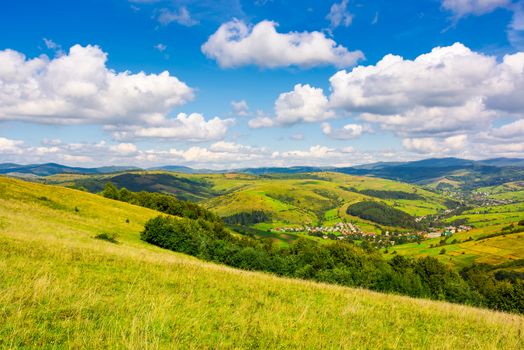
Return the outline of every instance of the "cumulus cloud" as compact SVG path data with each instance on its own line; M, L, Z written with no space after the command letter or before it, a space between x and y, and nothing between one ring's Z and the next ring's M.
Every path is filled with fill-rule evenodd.
M186 150L170 149L169 154L185 162L200 164L224 165L230 163L237 163L237 164L259 160L267 158L272 154L266 148L262 148L238 144L231 142L219 141L207 147L192 147Z
M199 23L197 20L192 17L189 11L186 7L180 7L178 11L174 11L164 8L160 10L157 19L159 23L163 25L167 25L173 22L177 23L180 25L189 27L195 25Z
M425 154L432 154L443 155L450 152L454 152L458 151L463 150L466 144L467 140L467 135L454 135L456 136L451 136L444 139L443 140L434 138L408 138L403 140L403 145L407 150L418 153Z
M0 120L16 120L52 124L82 124L147 123L161 119L173 108L182 105L193 98L193 90L175 77L165 71L159 74L116 72L106 66L107 56L98 46L84 46L76 45L70 48L68 54L51 59L45 56L29 59L17 51L9 50L0 51Z
M413 60L407 60L399 56L387 55L375 65L355 67L352 71L339 71L330 78L332 93L330 97L331 107L343 109L348 112L360 113L363 120L378 124L403 136L411 134L428 135L440 134L444 136L489 127L492 120L502 114L524 114L524 104L519 96L524 95L524 53L519 53L505 56L500 63L495 57L474 52L460 43L446 47L437 47L429 53L421 55Z
M126 155L133 154L137 152L137 146L131 143L119 143L119 144L111 146L110 145L110 150L111 150L119 154Z
M328 109L328 100L324 94L322 89L312 87L308 84L304 85L298 84L294 86L293 91L280 94L275 103L275 110L276 116L275 121L279 124L293 124L299 122L315 122L325 120L334 117L334 112Z
M207 120L198 113L187 114L181 113L175 118L168 117L170 111L193 99L193 90L175 77L165 71L159 74L116 72L106 67L107 55L99 47L74 45L67 54L53 59L43 56L28 60L22 53L11 50L0 51L0 120L14 120L45 124L94 124L103 125L106 130L111 131L117 140L128 140L133 137L146 138L167 138L192 141L218 140L222 138L234 121L217 117Z
M289 125L304 122L311 123L325 120L335 117L335 112L329 109L329 103L328 99L324 94L322 89L313 87L307 84L303 85L297 83L292 91L280 94L275 103L275 118L270 118L264 115L257 116L249 122L250 127L255 128L268 127L282 125Z
M326 17L326 19L330 21L330 25L332 29L336 28L340 26L348 27L352 22L353 17L351 13L347 10L349 0L343 0L339 3L335 3L331 6L330 11Z
M14 140L2 137L0 137L0 154L20 154L22 151L21 147L20 147L23 143L23 141L18 140Z
M242 21L235 19L221 25L216 32L209 37L202 47L202 51L208 58L215 59L221 67L228 68L249 65L255 65L265 68L287 67L289 66L310 67L324 65L334 65L338 67L344 67L351 66L364 57L361 51L350 51L337 43L320 32L300 32L280 33L276 31L277 23L265 20L253 26L249 26Z
M176 118L164 120L153 126L119 126L108 128L109 131L114 130L113 135L116 140L126 140L138 138L158 138L182 140L198 142L222 139L226 134L230 126L234 123L234 119L223 119L216 117L206 120L203 115L196 113L189 114L179 113Z
M233 111L235 115L243 117L249 115L249 107L246 101L245 100L242 100L238 101L232 101L231 104Z
M403 139L404 148L412 152L427 154L438 150L443 154L465 154L464 148L468 148L470 156L485 157L488 153L481 154L479 144L488 143L490 148L481 148L495 156L500 149L510 149L506 144L524 136L524 56L524 52L506 55L501 59L473 51L462 44L457 43L446 47L438 47L411 60L396 55L387 55L374 65L354 67L351 71L341 70L330 78L330 95L326 96L321 89L298 84L293 91L281 94L275 105L275 117L260 116L250 121L250 127L276 126L304 122L322 121L340 115L348 115L369 124L351 123L337 129L326 123L322 124L322 131L326 136L337 139L349 139L358 137L372 125L392 132ZM503 118L509 118L505 125L494 128L495 122Z
M369 132L371 131L370 127L366 125L356 124L347 124L338 129L333 127L328 123L323 123L321 127L323 134L331 138L341 140L345 140L354 139L359 137L365 132Z
M442 7L447 10L452 12L454 16L458 18L463 17L470 14L475 15L481 15L486 14L493 11L498 8L503 7L507 7L511 4L512 0L442 0Z
M267 116L261 115L260 115L248 121L248 123L249 127L254 129L271 127L275 126L275 124L274 119L271 118Z
M331 99L335 107L374 113L396 113L410 108L417 105L429 107L434 106L450 107L460 105L466 100L476 97L486 89L487 78L497 65L496 58L473 52L462 44L458 43L451 46L434 48L430 53L421 55L414 60L407 60L399 56L388 54L375 65L363 66L356 67L350 72L343 70L338 72L329 79L333 90Z

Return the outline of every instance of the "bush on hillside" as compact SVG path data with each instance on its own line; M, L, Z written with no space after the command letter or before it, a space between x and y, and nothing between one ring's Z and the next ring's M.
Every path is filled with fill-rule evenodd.
M102 233L95 236L96 239L103 240L113 243L118 243L117 239L118 235L113 233Z

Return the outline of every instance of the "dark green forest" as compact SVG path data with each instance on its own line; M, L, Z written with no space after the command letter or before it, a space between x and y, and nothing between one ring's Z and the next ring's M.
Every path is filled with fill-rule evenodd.
M359 217L363 219L372 221L383 225L407 228L420 228L421 225L418 224L412 216L400 210L391 207L383 203L372 201L364 201L349 206L346 212L351 215Z

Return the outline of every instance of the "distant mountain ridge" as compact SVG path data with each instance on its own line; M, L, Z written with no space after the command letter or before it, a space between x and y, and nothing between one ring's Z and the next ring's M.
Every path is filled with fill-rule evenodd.
M103 174L126 171L139 170L154 170L176 172L191 174L218 173L246 173L255 175L276 174L294 174L312 172L320 172L331 171L357 175L371 175L402 179L411 173L414 178L416 173L424 170L433 169L436 175L449 172L454 169L470 168L474 169L489 168L524 168L524 159L518 158L496 158L477 161L451 157L445 158L434 158L405 162L380 162L341 168L325 166L321 167L309 166L275 167L244 168L219 170L203 169L195 169L187 166L171 165L161 166L144 169L133 166L111 166L88 168L67 166L55 163L21 165L13 163L0 163L0 174L8 174L12 173L45 176L64 173L85 174Z
M41 176L46 176L58 174L104 174L122 171L139 170L139 167L127 166L108 166L93 168L71 167L55 163L34 164L24 165L9 163L2 163L0 166L0 174L8 174L12 173L23 174L31 174Z

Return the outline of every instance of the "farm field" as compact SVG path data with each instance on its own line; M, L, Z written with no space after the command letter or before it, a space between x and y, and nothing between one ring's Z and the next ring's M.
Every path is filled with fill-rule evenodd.
M331 348L417 348L438 347L449 348L518 349L524 340L524 318L518 316L461 306L289 279L277 278L267 274L246 272L198 261L194 258L160 249L140 241L139 234L146 220L158 214L154 211L103 198L99 196L64 188L30 183L0 177L0 305L3 321L0 327L0 347L106 348L111 347L134 348L198 347ZM93 238L101 232L117 233L118 245Z
M481 239L485 236L501 230L503 226L489 226L471 230L467 232L458 233L447 239L448 244L442 246L438 245L442 238L436 238L423 241L419 244L415 243L411 243L400 245L390 248L386 257L391 258L394 256L393 251L398 254L412 257L429 256L434 257L459 269L470 265L473 263L483 263L496 265L524 258L524 233L516 233ZM445 253L441 253L442 249L445 249ZM452 243L455 239L457 243ZM472 240L468 240L471 236Z

